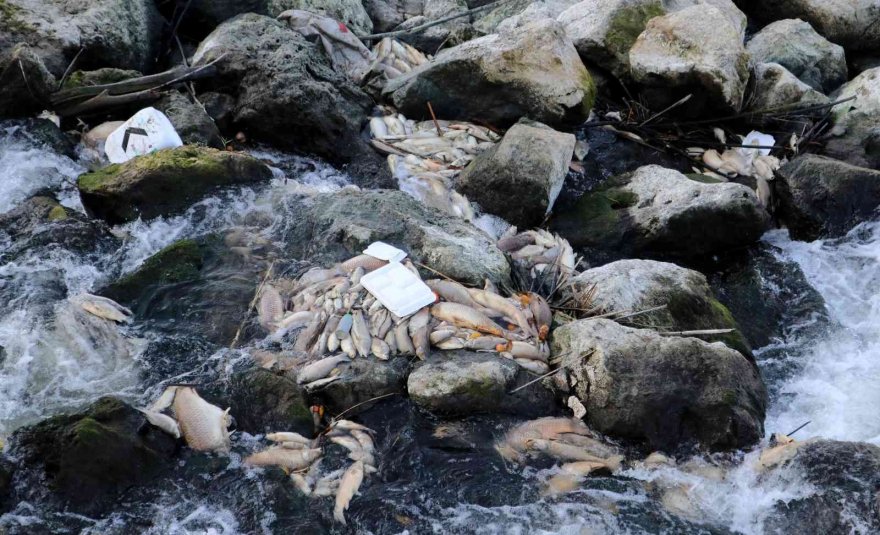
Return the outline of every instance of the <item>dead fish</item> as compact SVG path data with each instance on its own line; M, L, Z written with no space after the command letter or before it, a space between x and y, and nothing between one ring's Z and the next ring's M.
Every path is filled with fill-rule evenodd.
M538 439L530 439L525 442L530 449L535 449L560 460L569 461L584 461L603 462L603 459L591 453L584 449L574 445L554 440Z
M408 334L408 321L403 321L394 328L394 332L395 340L399 353L403 355L415 355L415 348L409 335Z
M284 312L284 306L280 294L275 287L270 284L265 284L262 289L258 309L259 324L268 331L274 331L277 327L277 322L282 319Z
M389 355L397 355L398 351L395 335L393 330L389 329L384 339L385 344L389 346Z
M334 518L345 526L346 522L343 514L347 509L352 498L357 492L363 480L364 472L364 463L361 461L357 461L348 468L343 475L337 492L334 510Z
M328 316L322 311L317 313L313 320L309 323L307 327L298 333L293 349L299 352L307 352L312 346L321 333Z
M365 473L371 473L376 471L375 466L375 458L373 454L362 449L361 450L353 451L349 453L348 458L354 461L360 461L364 463Z
M314 391L340 379L338 375L335 376L327 377L310 382L303 385L303 388L308 391Z
M312 493L312 489L306 477L299 473L294 472L290 474L290 478L296 488L306 496L310 496Z
M353 436L347 435L334 436L330 437L331 442L341 446L351 451L357 451L362 449L361 445Z
M546 363L549 358L549 350L545 351L528 342L518 341L511 341L507 350L512 354L515 359L527 359L540 361Z
M428 287L446 301L457 303L468 306L472 308L479 309L479 305L473 300L466 287L454 281L438 279L431 279L424 282Z
M483 290L473 289L467 290L471 296L478 304L496 311L507 317L513 319L524 333L530 334L536 336L538 335L530 326L522 310L510 300L495 293ZM490 333L500 336L500 333Z
M513 360L523 368L529 371L538 375L543 375L549 371L549 366L545 363L538 360L534 360L525 358L516 358Z
M298 470L308 467L310 464L321 456L321 448L295 450L274 446L265 450L253 454L244 459L244 464L252 466L277 466L291 471Z
M509 253L519 250L528 245L533 245L535 242L535 238L532 234L522 233L513 236L503 237L499 239L496 245L502 252Z
M370 350L373 355L377 358L381 360L388 360L390 356L390 349L388 345L380 338L376 337L371 339L371 346Z
M618 455L619 451L615 448L605 444L600 441L590 437L572 433L565 433L558 435L557 440L577 446L598 457L607 458Z
M434 305L430 308L430 313L435 317L439 319L459 326L494 335L499 337L503 335L503 329L481 312L470 307L456 303L446 302L442 302Z
M327 377L334 369L343 364L352 362L346 355L340 355L338 356L327 357L311 363L303 367L297 374L297 384L309 383Z
M541 296L533 292L528 292L529 304L529 308L535 321L540 340L546 340L552 323L552 312L550 307L546 300Z
M224 411L218 407L209 403L200 397L193 387L178 387L174 399L172 407L182 434L189 447L197 451L207 451L228 452L230 447L229 434L227 430L229 423L228 409Z
M410 318L407 329L414 349L414 354L424 361L430 351L429 330L429 326L431 314L428 308L422 308Z
M275 442L294 442L302 444L311 444L313 440L295 432L275 432L266 434L266 439Z
M357 355L357 351L354 345L354 343L351 336L340 341L340 350L346 354L349 358L354 359Z
M532 439L554 439L565 433L589 436L593 434L590 430L580 419L561 417L544 417L525 422L510 429L505 435L502 441L495 447L502 455L509 459L508 454L527 451L529 447L527 440Z
M493 336L479 336L477 337L469 337L465 342L465 348L475 350L495 350L497 346L507 344L508 340L504 338Z
M139 412L143 413L149 423L154 426L160 429L164 432L179 439L181 435L179 426L176 420L167 415L157 412L152 411L147 409L137 408Z
M319 479L314 486L312 495L317 496L330 496L338 489L340 482L340 477L343 472L341 469L332 472Z
M429 338L430 342L435 345L441 343L455 335L456 331L455 328L448 328L435 330L430 333Z
M433 345L442 350L454 350L461 349L465 348L465 340L457 337L451 337Z
M612 474L618 470L623 460L623 456L617 456L599 461L578 461L564 464L561 468L561 473L554 476L547 483L551 494L555 494L572 491L583 478L595 472L604 471Z
M363 268L364 272L368 273L386 265L388 262L367 254L363 254L351 258L340 264L339 267L344 273L349 273L360 267Z
M354 311L352 316L353 320L351 331L351 337L358 354L362 357L367 357L371 351L372 338L370 334L368 326L361 311Z
M350 430L356 430L369 433L374 433L373 430L361 424L348 420L335 420L331 425L332 428L337 429Z
M131 310L123 306L108 298L91 294L85 293L70 298L70 301L78 305L84 310L92 315L118 323L131 323L133 314Z
M153 412L161 412L167 408L171 407L178 387L176 386L168 386L163 392L158 399L152 403L148 409Z
M352 436L358 441L361 446L366 452L373 453L375 450L375 445L372 438L368 432L357 429L350 430ZM374 464L372 463L366 463L369 464Z
M280 332L282 330L287 331L303 327L309 324L315 318L315 312L309 310L305 310L287 314L280 319L277 323L277 327Z

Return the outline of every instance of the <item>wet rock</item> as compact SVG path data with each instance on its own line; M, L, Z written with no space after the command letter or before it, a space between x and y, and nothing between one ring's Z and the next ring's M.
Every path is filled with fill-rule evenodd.
M63 155L76 160L76 148L70 136L64 132L50 120L39 118L29 118L0 122L0 128L5 129L8 135L7 141L21 141L32 145L48 147L52 152Z
M79 68L115 67L133 69L143 72L150 70L158 51L163 22L153 0L134 0L123 2L116 0L97 0L85 3L71 0L4 0L0 6L0 50L7 50L17 43L27 43L54 76L60 77L78 52L83 49L76 63Z
M806 154L795 159L778 170L774 186L778 204L777 214L789 230L793 238L810 241L822 237L837 237L843 235L859 223L873 218L880 203L880 171L858 167L833 159L816 155Z
M458 177L456 189L481 206L485 211L499 216L512 224L526 228L540 225L544 218L551 210L564 182L572 156L576 140L574 135L558 132L540 123L525 120L521 120L506 132L501 141L476 157Z
M753 191L745 186L732 183L709 183L697 182L676 171L658 166L642 166L634 172L612 178L583 196L572 208L554 217L551 226L576 246L586 246L624 256L675 257L684 258L702 256L751 244L758 240L768 226L768 216L760 206Z
M55 89L56 83L54 76L48 71L36 51L27 45L22 43L4 50L1 35L0 38L0 63L0 117L19 117L30 116L46 108L49 101L49 94ZM2 32L2 22L0 22L0 32Z
M437 414L449 416L458 416L483 412L521 413L528 414L545 414L553 409L552 394L539 384L511 395L507 393L527 380L517 381L518 377L532 376L521 370L519 365L494 353L477 353L465 351L443 351L434 353L425 361L417 364L407 380L407 391L411 399L422 408Z
M227 400L236 424L236 429L254 434L278 431L294 431L310 437L314 430L312 415L300 388L293 379L259 368L253 368L233 375L228 388L220 397Z
M830 41L839 44L849 50L877 50L880 46L880 25L871 23L880 15L880 7L875 0L851 0L843 2L830 2L826 0L787 0L783 2L768 2L761 0L744 0L738 3L745 12L759 20L769 22L782 19L800 19L807 22L820 34Z
M840 46L828 41L813 30L809 23L796 19L789 19L775 22L768 25L752 37L746 47L754 64L767 63L775 63L784 67L802 81L817 91L825 93L833 91L847 80L847 68L844 49Z
M96 171L81 175L76 181L84 205L88 211L112 224L129 221L142 217L146 219L176 213L184 210L207 193L221 187L269 180L272 176L271 170L262 162L244 154L221 151L210 148L194 146L185 146L159 151L132 159L122 164L113 164Z
M463 220L426 206L403 192L395 190L354 191L343 190L336 193L318 195L305 210L302 218L295 222L285 239L293 256L323 263L339 262L360 253L372 242L380 240L406 250L412 259L467 284L482 285L485 278L501 284L509 279L509 266L504 256L488 236Z
M364 0L363 5L374 25L374 31L379 32L384 32L391 31L400 24L407 18L405 14L402 10L402 2L395 0ZM414 13L411 15L416 15L419 13Z
M830 100L823 94L813 89L796 77L784 67L776 63L759 63L755 68L755 84L752 96L748 101L747 109L756 111L795 105L807 106L827 104Z
M533 22L546 18L557 20L560 14L569 8L578 3L578 0L544 0L537 2L533 2L520 12L501 21L492 33L504 33ZM566 21L559 20L564 26ZM588 58L583 58L585 62ZM573 36L569 33L570 38ZM503 8L503 5L498 8Z
M66 89L71 89L79 87L102 85L120 82L128 79L142 76L141 72L134 70L107 67L88 71L79 70L75 71L66 79L63 87Z
M446 118L484 121L500 127L509 126L523 116L552 125L583 121L588 115L595 96L595 85L560 25L547 19L524 26L504 35L493 34L444 50L428 63L408 74L387 83L384 93L407 117L426 117L425 101L430 101L437 116Z
M798 473L803 475L814 490L807 497L777 502L765 525L766 532L788 532L839 534L880 531L880 519L878 515L877 490L880 485L880 448L874 444L825 440L817 440L802 445L789 465Z
M739 330L737 322L730 312L714 295L704 275L696 271L684 268L671 263L633 259L618 261L584 271L572 280L587 286L595 285L594 305L607 312L618 311L640 311L665 305L664 309L642 314L632 319L632 323L641 327L679 331L710 329L738 329L734 332L726 335L700 338L711 341L719 340L753 360L748 344Z
M767 400L767 393L758 371L744 356L720 343L708 343L695 338L662 336L651 330L624 327L611 320L577 320L553 331L552 353L564 355L563 364L575 381L573 389L588 411L585 420L591 428L610 436L645 441L653 448L668 449L695 442L712 450L735 449L755 443L763 436L763 422Z
M252 138L265 140L280 148L315 154L336 163L348 163L364 157L375 157L375 153L360 137L361 128L373 104L369 96L333 68L322 49L282 23L271 18L254 14L245 14L223 23L201 43L193 59L194 65L204 65L224 56L216 65L220 76L210 81L209 88L224 92L237 98L233 122Z
M166 94L153 105L157 109L166 115L185 144L195 144L208 146L220 149L224 148L223 141L217 126L207 112L200 104L191 101L189 97L177 91L171 91Z
M173 466L171 458L177 446L174 438L147 424L142 414L116 398L103 397L81 413L56 416L20 430L12 437L12 451L23 460L25 467L42 469L53 496L71 510L83 514L94 514L110 506L130 487L150 482Z
M378 396L395 393L403 394L405 390L405 385L410 366L408 358L396 358L386 362L382 362L374 359L356 359L339 375L340 379L313 393L314 398L320 401L333 411L337 413ZM360 407L367 408L372 404L365 404Z
M462 17L418 32L400 35L396 37L429 54L434 54L442 48L458 45L474 37L475 32L469 21L468 17ZM448 16L458 13L463 13L468 9L465 0L425 0L420 15L407 19L395 29L400 30L412 28Z
M651 19L630 50L629 57L633 79L645 87L644 95L654 108L662 109L688 94L693 94L692 98L682 109L694 114L706 107L739 110L743 103L744 93L749 76L748 55L743 47L741 35L723 12L709 4L701 4Z
M246 13L268 14L270 0L193 0L187 11L199 26L207 27L202 36L219 24L235 16Z
M583 0L559 14L557 20L564 25L566 31L584 61L593 63L619 76L629 76L629 52L638 37L644 30L649 20L667 13L660 0Z
M840 88L832 97L833 100L841 100L856 97L856 100L839 104L831 110L835 127L832 131L833 136L826 143L825 154L858 166L880 169L880 105L880 66L865 71Z
M152 286L157 286L183 283L197 279L204 264L205 252L195 240L179 240L164 248L150 257L135 271L119 279L106 288L101 293L121 302L132 302Z
M276 17L286 10L293 9L308 11L332 18L343 23L357 35L370 35L373 31L373 24L360 0L268 0L268 12L270 16Z
M227 94L216 92L208 92L199 95L200 100L204 106L207 113L212 119L221 132L229 131L232 127L232 123L235 111L235 98Z

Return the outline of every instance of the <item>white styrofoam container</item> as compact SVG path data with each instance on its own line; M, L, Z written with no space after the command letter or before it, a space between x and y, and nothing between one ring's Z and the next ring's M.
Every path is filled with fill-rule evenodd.
M372 242L363 253L377 258L391 262L401 262L407 255L407 253L395 247L380 241Z
M361 277L361 284L388 309L398 317L405 317L434 302L436 297L432 290L416 275L398 262L392 262Z

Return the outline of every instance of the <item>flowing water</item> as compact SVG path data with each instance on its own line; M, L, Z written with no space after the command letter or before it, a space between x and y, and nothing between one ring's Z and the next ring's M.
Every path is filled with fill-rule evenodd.
M556 497L542 496L543 483L558 470L551 463L524 468L505 465L492 449L492 443L515 419L484 416L442 423L400 399L387 401L358 415L359 420L377 430L381 473L369 478L347 513L363 533L764 533L764 522L777 502L806 497L815 491L796 469L783 468L761 478L751 467L758 452L694 459L687 466L650 471L633 466L616 477L591 477L580 490ZM10 258L11 238L0 229L0 433L4 438L17 428L61 411L79 409L103 394L113 394L143 404L158 394L164 381L187 379L218 381L246 365L247 355L223 348L160 313L115 333L97 332L66 306L66 296L97 289L137 267L152 254L178 239L206 236L243 225L267 241L272 251L282 251L284 231L297 216L298 199L315 192L336 190L348 184L347 176L322 163L272 152L256 152L276 167L276 178L263 187L234 189L204 200L179 216L126 224L113 230L125 240L113 250L84 253L55 246L37 246ZM880 421L874 416L880 401L880 223L866 223L841 239L808 243L791 241L783 230L771 232L764 239L782 260L795 262L826 302L831 327L814 331L787 324L786 335L755 353L764 370L785 360L784 374L772 373L766 430L787 433L806 421L812 422L798 435L880 443ZM113 533L232 533L344 531L331 520L331 500L306 501L277 473L241 468L240 459L259 445L258 437L236 432L231 456L219 458L182 451L177 471L155 484L134 489L107 514L92 518L46 507L37 492L0 518L0 529L13 533L54 532ZM65 206L82 210L71 181L84 170L79 164L25 140L4 138L0 129L0 213L13 208L40 188L52 188ZM733 467L719 480L708 463ZM867 529L854 517L851 530L857 534ZM656 489L686 489L685 494L664 494Z

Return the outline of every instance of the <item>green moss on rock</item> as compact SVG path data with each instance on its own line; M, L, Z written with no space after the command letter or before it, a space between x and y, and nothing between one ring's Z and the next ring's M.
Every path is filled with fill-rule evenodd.
M23 33L35 30L32 26L20 18L21 7L10 3L6 0L0 0L0 31L15 33Z
M196 241L187 239L178 241L161 250L146 260L140 268L110 285L103 293L114 299L124 302L129 302L135 299L150 287L179 283L196 280L200 277L200 271L204 262L204 251Z
M141 76L140 71L114 68L103 68L95 70L89 71L76 70L65 80L64 89L71 89L81 87L110 84Z
M68 216L66 211L61 205L57 205L50 210L46 218L50 221L57 221L67 219Z
M644 30L649 20L655 17L664 15L665 11L659 1L655 3L641 4L620 9L614 16L609 25L609 30L606 35L605 43L609 51L616 56L621 57L626 56L638 37Z

